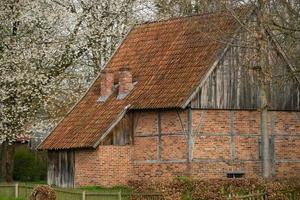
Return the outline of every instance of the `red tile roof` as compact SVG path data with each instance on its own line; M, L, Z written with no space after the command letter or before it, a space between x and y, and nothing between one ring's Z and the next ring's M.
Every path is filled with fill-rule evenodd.
M132 109L184 108L183 106L206 73L224 50L227 41L239 25L229 12L221 12L188 17L180 18L171 20L138 25L133 28L107 64L105 68L117 73L120 67L129 67L133 75L133 79L137 82L130 94L125 99L121 100L116 98L116 92L112 95L103 103L97 101L100 95L100 77L97 78L86 94L64 119L59 124L41 145L40 149L58 149L81 148L92 148L101 137L117 119L128 104Z
M22 135L18 135L16 138L16 142L19 143L25 143L29 142L30 139L30 135L26 134L20 134Z

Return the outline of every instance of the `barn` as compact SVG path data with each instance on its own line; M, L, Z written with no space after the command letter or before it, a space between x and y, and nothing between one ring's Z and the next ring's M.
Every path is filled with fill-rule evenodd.
M89 185L114 186L127 184L131 180L160 180L180 176L187 176L199 178L244 177L258 177L262 175L262 153L261 118L259 94L259 87L255 70L245 66L245 60L251 58L252 50L240 45L242 40L247 37L247 33L233 15L226 11L218 12L135 25L129 32L99 75L84 95L38 148L48 150L48 183L63 187L75 187ZM270 165L272 177L288 177L300 175L300 131L300 86L298 78L291 78L279 86L274 79L269 86L268 130L270 143ZM270 55L274 70L283 74L290 72L292 68L277 42L270 37ZM241 9L237 14L251 19L252 11Z

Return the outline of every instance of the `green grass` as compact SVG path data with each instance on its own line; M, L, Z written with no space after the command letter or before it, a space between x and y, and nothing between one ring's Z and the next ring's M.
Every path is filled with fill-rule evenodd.
M81 191L85 191L88 193L101 193L107 195L102 197L106 199L111 199L115 200L116 198L117 193L121 192L124 200L130 199L129 198L129 194L132 193L132 188L125 186L119 186L107 188L103 187L95 186L85 186L87 187L73 188L61 188L53 187L58 190L56 191L61 191L56 194L61 198L64 199L71 199L76 196L75 200L76 199L78 199L77 196L82 197L79 195L83 192ZM44 184L44 182L19 182L19 185L23 185L30 186L30 188L26 189L24 188L20 189L22 197L25 195L26 196L31 193L31 187L35 187L37 185ZM7 194L5 193L1 193L1 189L0 191L0 200L26 200L26 197L25 199L19 198L19 199L3 197ZM97 197L95 196L90 196L89 199L97 199ZM62 192L63 191L72 192L75 194L66 193ZM12 194L11 190L10 193L6 193L8 194Z
M57 188L62 190L75 191L86 191L104 193L115 193L120 191L123 193L128 193L132 192L132 188L131 188L127 186L118 186L107 188L108 187L92 186L88 186L77 188L67 188L69 189L59 188L54 186L54 188ZM31 186L42 185L47 185L47 181L37 181L33 182L21 182L18 184L23 185Z
M93 192L108 193L115 193L121 191L123 193L130 193L132 192L132 188L125 186L117 186L109 188L102 187L96 186L85 186L87 187L83 187L79 188L80 191L81 190L89 191ZM74 190L78 190L78 189L74 189Z
M26 200L22 198L13 198L0 196L0 200Z
M40 181L28 182L20 182L20 184L23 184L31 186L34 185L47 185L47 181L45 180L38 180Z

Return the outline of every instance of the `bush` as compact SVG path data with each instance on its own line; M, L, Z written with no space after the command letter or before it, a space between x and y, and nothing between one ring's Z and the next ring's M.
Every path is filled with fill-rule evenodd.
M297 191L299 196L300 186L299 179L274 179L266 181L267 180L251 178L253 179L243 179L245 178L237 179L191 179L187 177L178 178L157 182L131 181L130 185L134 188L135 192L156 192L160 193L164 196L166 200L204 200L209 199L222 200L228 196L228 194L246 195L250 192L267 192L269 200L287 200L290 192L293 191Z
M54 190L49 186L44 185L40 185L40 186L35 187L29 199L32 200L56 200L56 194Z
M25 147L21 147L17 149L16 150L14 162L14 180L27 182L25 181L33 181L44 180L46 177L46 170L47 168L46 163L42 158L41 160L41 156L36 155L30 151L30 150Z

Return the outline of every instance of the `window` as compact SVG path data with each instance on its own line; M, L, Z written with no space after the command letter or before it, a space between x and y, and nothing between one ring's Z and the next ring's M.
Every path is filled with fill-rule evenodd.
M243 172L228 172L227 174L227 178L240 178L244 177L245 173Z

